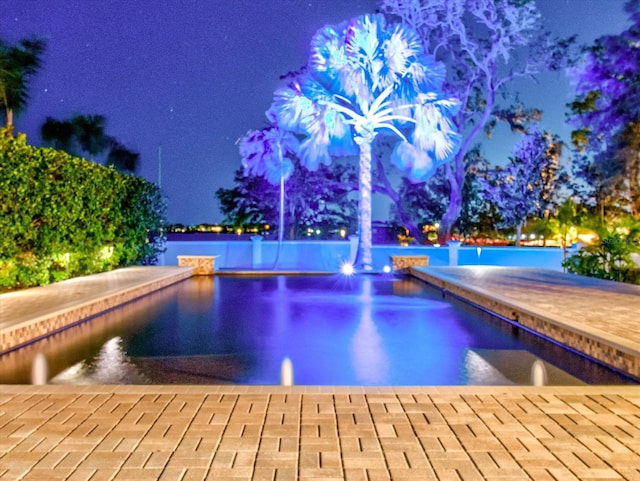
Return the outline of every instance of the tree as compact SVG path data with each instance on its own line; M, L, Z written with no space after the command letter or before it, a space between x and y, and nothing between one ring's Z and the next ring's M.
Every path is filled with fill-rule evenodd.
M94 160L94 157L106 151L113 143L113 138L106 135L105 130L106 118L101 115L75 115L71 119L60 121L51 117L47 117L45 122L41 127L41 135L44 141L73 155L79 156L83 152L87 154L90 160Z
M44 124L41 127L41 135L44 142L51 144L52 147L58 150L62 150L73 155L75 136L75 131L73 123L70 121L59 121L51 117L47 117Z
M450 119L457 109L457 100L443 98L441 90L445 75L444 66L425 54L415 31L403 25L387 25L383 16L378 14L359 17L337 26L326 26L313 37L307 70L301 77L275 92L272 110L279 126L303 136L298 155L303 165L312 168L331 163L332 157L359 154L359 227L358 264L365 270L372 270L372 231L371 226L372 176L372 143L381 130L401 138L392 155L393 163L417 180L424 180L456 153L459 136Z
M434 225L439 223L446 209L446 199L448 196L448 184L444 175L444 167L440 167L433 176L424 182L414 182L404 177L398 190L399 198L399 202L392 204L392 216L395 221L403 225L402 218L398 213L402 208L412 219L416 224L421 226L420 233L424 232L424 226ZM411 234L415 239L415 234Z
M496 225L499 220L499 215L494 204L485 199L482 181L486 176L489 169L489 162L481 155L480 146L475 146L469 150L465 159L465 177L462 194L462 202L460 215L453 227L458 230L461 237L475 238L482 237L491 237L495 235Z
M516 245L520 243L522 229L529 215L542 211L543 193L545 169L549 160L548 154L549 136L535 129L531 130L516 147L514 155L504 169L500 167L494 171L493 175L482 181L486 196L491 202L495 203L502 218L502 225L506 227L516 227Z
M285 181L291 176L293 164L288 156L294 156L298 145L298 139L290 132L279 128L275 123L268 127L257 131L253 130L248 131L239 141L239 149L245 171L251 174L264 176L267 181L274 185L280 184L280 210L278 236L278 249L274 266L277 266L284 233L284 199Z
M62 150L74 156L86 155L90 160L95 161L96 157L107 152L104 158L104 164L113 167L120 172L127 173L135 173L139 165L140 154L129 149L116 139L105 132L106 124L106 118L101 115L75 115L70 119L61 121L48 116L41 127L41 134L43 141L57 149Z
M322 237L326 237L328 232L343 228L352 232L355 227L357 212L356 201L350 197L357 184L357 175L352 165L338 162L329 167L323 165L314 171L302 167L297 159L292 159L294 164L291 175L287 181L287 189L288 193L283 210L287 219L290 239L300 238L305 235L310 227L323 229ZM248 174L244 169L238 169L234 179L235 186L231 189L218 189L216 195L220 203L222 212L225 216L224 223L238 227L250 225L274 225L278 222L279 212L279 195L265 177Z
M109 148L110 140L105 133L105 126L106 120L104 116L100 115L76 115L71 120L74 130L75 137L82 151L89 155L89 160L93 160L95 156L104 152Z
M130 150L120 143L116 141L114 141L107 156L106 165L111 166L121 173L129 172L130 173L135 173L138 167L140 157L139 153Z
M29 99L28 93L31 79L36 75L40 68L42 59L46 46L45 40L36 38L20 40L17 45L13 46L0 39L0 107L4 109L7 135L11 136L13 131L13 117L24 109Z
M630 212L637 218L640 214L640 8L640 0L630 0L624 5L632 22L632 27L618 35L606 35L596 39L595 43L583 50L581 61L568 71L574 82L576 97L569 105L570 110L569 121L576 128L572 133L572 140L578 156L577 174L591 188L586 195L594 198L600 218L620 216L623 211Z
M584 49L581 60L576 66L567 70L573 81L577 98L570 104L570 121L576 128L571 137L578 148L587 148L595 153L605 150L610 142L630 124L640 119L640 18L637 12L640 7L640 0L632 0L626 2L625 9L630 15L633 22L631 28L618 35L606 35L598 38L593 45Z
M247 175L242 167L235 172L234 181L235 186L230 189L219 188L216 192L221 211L224 216L223 224L230 225L237 227L268 224L273 225L277 224L278 214L278 197L270 183L262 176Z
M621 133L618 137L617 150L615 158L618 174L620 178L624 179L620 190L628 196L629 211L635 220L640 220L640 118L639 120L630 123Z
M513 79L521 77L530 77L543 70L555 71L566 66L572 57L568 50L575 38L555 40L542 28L539 14L532 0L381 0L383 11L400 17L402 21L419 33L424 49L446 64L449 76L445 85L445 93L460 100L461 106L454 118L455 129L465 134L452 163L446 165L447 178L450 184L450 196L447 210L441 222L440 241L445 242L461 212L463 199L462 194L466 173L464 160L467 153L477 141L478 136L489 126L500 94Z

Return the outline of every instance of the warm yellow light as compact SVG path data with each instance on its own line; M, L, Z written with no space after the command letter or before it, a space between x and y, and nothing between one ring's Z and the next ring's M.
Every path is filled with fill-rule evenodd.
M592 244L596 238L597 237L595 234L589 233L587 234L579 234L577 237L578 240L586 244Z

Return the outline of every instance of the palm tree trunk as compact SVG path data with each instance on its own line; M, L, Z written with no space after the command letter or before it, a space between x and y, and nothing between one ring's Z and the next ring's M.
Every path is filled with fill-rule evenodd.
M356 262L357 267L369 272L373 269L372 254L372 177L371 150L371 142L364 141L360 143L359 172L359 215L358 226L359 230L358 251Z
M6 134L9 138L13 136L13 131L14 127L13 122L13 111L12 109L7 107L6 110Z
M280 180L280 204L278 236L278 244L276 256L273 269L276 269L278 265L284 234L284 175L281 175Z

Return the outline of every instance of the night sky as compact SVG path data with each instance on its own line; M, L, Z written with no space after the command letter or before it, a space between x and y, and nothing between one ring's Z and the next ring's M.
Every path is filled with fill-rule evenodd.
M0 37L12 43L34 34L48 41L42 69L33 82L28 109L15 119L16 130L27 133L30 143L40 145L40 127L48 115L62 121L76 114L101 114L107 118L106 132L142 155L139 174L157 183L159 146L162 152L162 187L169 200L168 222L190 224L222 221L214 193L219 187L232 188L233 173L241 164L235 141L248 130L266 126L264 111L270 106L273 92L280 85L279 76L305 65L310 39L319 28L376 10L377 0L134 0L0 0ZM617 34L629 26L621 0L537 0L548 29L558 35L578 34L580 42L589 43L602 34ZM566 103L573 97L569 82L563 74L543 74L538 84L530 81L518 83L524 103L543 109L543 126L569 140L569 130L564 124ZM518 138L501 130L484 149L490 160L504 161ZM386 210L379 209L378 218L386 217Z

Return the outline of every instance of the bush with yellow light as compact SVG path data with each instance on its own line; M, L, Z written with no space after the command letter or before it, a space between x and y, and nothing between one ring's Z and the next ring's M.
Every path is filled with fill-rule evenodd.
M73 277L101 272L128 265L153 263L157 254L161 250L165 226L165 204L158 187L142 178L121 174L114 170L51 148L39 148L28 145L25 136L10 137L0 128L0 291L47 284Z
M579 249L577 253L564 260L562 264L569 272L592 277L636 284L640 284L640 222L631 218L620 220L614 225L593 224L591 233L582 239L587 239L591 242Z

